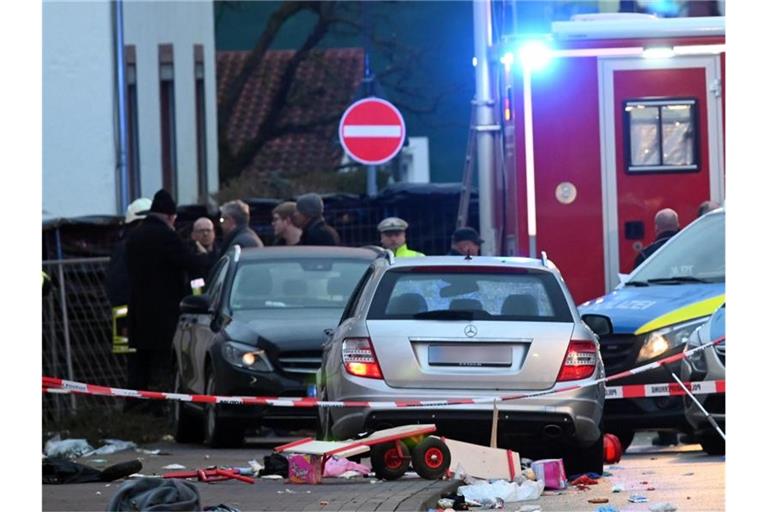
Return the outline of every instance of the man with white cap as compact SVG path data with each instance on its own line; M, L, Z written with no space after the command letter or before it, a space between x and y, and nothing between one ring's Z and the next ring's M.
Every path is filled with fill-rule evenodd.
M422 253L408 248L406 242L406 237L405 232L408 227L408 223L402 219L397 217L387 217L378 224L377 228L380 233L380 240L383 247L392 251L396 257L411 257L426 256Z

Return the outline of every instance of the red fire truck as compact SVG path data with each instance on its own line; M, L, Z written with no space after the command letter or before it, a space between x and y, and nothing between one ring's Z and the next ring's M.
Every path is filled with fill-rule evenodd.
M724 17L664 19L646 15L584 15L567 22L554 22L551 35L540 38L502 38L499 47L510 49L503 57L498 89L504 156L503 175L497 174L494 183L495 205L492 221L504 252L525 255L545 251L560 269L578 303L601 295L618 285L620 273L629 273L638 250L654 240L654 214L663 207L677 210L682 227L694 220L701 201L724 202L725 52Z

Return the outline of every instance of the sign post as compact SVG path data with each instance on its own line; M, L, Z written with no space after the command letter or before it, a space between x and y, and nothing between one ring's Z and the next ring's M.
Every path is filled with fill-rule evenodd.
M403 117L396 107L386 100L374 97L368 97L354 103L343 113L339 126L339 138L345 151L353 160L368 166L368 195L375 195L375 186L376 166L388 162L398 154L404 144L406 131Z

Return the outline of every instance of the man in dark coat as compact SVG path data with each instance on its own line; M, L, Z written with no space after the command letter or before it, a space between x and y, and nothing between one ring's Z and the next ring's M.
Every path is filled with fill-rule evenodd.
M168 192L161 190L155 194L147 217L128 239L126 245L126 254L128 273L131 283L128 313L129 345L137 351L129 355L128 370L128 388L133 389L153 389L171 392L172 342L179 314L179 303L190 291L186 276L200 265L201 256L191 252L173 228L176 215L176 204ZM127 408L137 405L129 402Z
M336 246L340 245L340 238L336 230L327 224L323 217L324 204L321 197L315 193L309 193L299 197L296 202L296 210L293 216L294 224L302 229L302 234L300 239L298 245L307 245Z
M262 241L256 233L249 227L250 219L250 211L248 205L239 199L225 203L221 208L221 216L220 221L224 237L220 254L224 256L234 245L238 245L243 248L252 247L263 247L264 245Z
M678 216L674 209L666 208L656 212L654 221L656 238L651 244L641 250L636 257L633 269L636 268L662 246L679 231L679 225Z
M448 255L475 256L479 256L482 243L484 242L480 237L478 232L474 228L468 227L462 227L455 230L452 236L451 243L451 248Z

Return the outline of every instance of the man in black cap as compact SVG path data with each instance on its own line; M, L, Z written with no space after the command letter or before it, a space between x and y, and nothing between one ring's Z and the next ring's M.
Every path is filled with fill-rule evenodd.
M470 227L457 228L452 236L452 245L448 255L477 256L480 254L481 245L483 241L476 230Z
M128 273L131 283L128 306L128 322L129 346L137 350L128 357L128 387L135 390L152 389L163 391L171 391L173 361L172 356L172 342L179 314L179 303L190 291L186 276L205 264L205 254L194 254L174 230L174 222L176 218L176 204L169 193L161 189L155 194L145 221L129 237L126 243L126 256ZM135 407L137 400L126 403L127 408ZM161 413L163 407L157 407L156 412Z
M298 197L296 204L296 210L292 217L295 225L302 229L302 234L300 239L298 245L311 245L334 246L340 245L340 239L338 234L335 229L328 225L323 218L324 205L321 197L315 193L309 193Z

